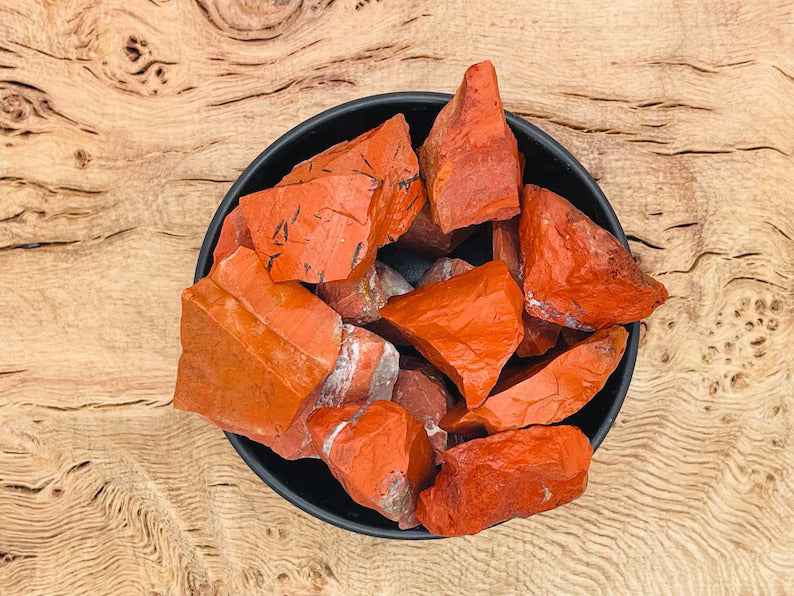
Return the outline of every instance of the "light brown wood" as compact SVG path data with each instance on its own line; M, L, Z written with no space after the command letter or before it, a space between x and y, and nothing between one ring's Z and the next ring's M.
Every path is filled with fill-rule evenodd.
M590 2L365 0L23 0L0 0L0 592L4 594L397 594L761 594L794 594L794 406L792 401L794 252L794 9L787 1L711 0ZM488 57L496 63L506 106L553 134L589 168L613 203L641 265L666 283L672 298L645 323L639 360L627 401L594 462L587 493L570 507L492 528L475 537L416 543L378 540L347 533L305 515L273 493L242 463L217 428L170 407L178 353L179 291L189 284L203 232L224 192L252 158L281 133L322 109L359 96L394 90L454 90L466 65Z

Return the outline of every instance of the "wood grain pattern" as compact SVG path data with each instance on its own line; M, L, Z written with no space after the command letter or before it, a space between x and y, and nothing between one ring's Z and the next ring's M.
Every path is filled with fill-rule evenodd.
M430 586L442 594L794 594L794 350L794 210L794 8L784 0L693 0L592 3L357 0L58 0L0 0L0 587L3 594L425 594ZM411 89L453 91L466 65L487 57L497 64L505 105L559 138L597 178L623 223L640 264L667 284L672 298L644 325L640 356L627 402L593 464L589 491L573 506L493 528L475 537L406 544L362 537L322 524L288 504L263 485L238 458L219 430L170 406L178 351L179 290L189 283L205 227L225 191L253 157L280 134L322 109L366 94Z

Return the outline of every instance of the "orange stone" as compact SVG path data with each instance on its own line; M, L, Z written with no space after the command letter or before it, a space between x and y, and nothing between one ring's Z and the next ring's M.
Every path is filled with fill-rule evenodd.
M453 408L441 421L441 426L447 430L467 435L484 427L489 434L521 428L536 424L552 424L563 420L576 412L589 402L604 385L621 360L629 333L621 326L615 326L596 333L588 339L547 362L525 367L504 375L497 384L491 396L479 407L469 410L464 407Z
M455 276L472 270L474 267L464 260L455 258L442 257L435 262L431 267L426 270L417 283L417 289L431 283L447 280Z
M396 244L428 258L434 258L448 254L475 232L477 226L470 226L445 234L433 220L429 204L425 204L406 232L397 240Z
M582 331L562 326L560 334L565 345L569 346L573 346L582 341L591 335L591 332Z
M523 337L523 328L521 318L523 296L520 289L511 277L506 265L500 261L493 261L447 280L429 284L410 293L392 298L381 311L382 317L397 326L426 359L451 379L463 394L469 407L476 407L482 403L498 379L501 370Z
M408 125L403 114L397 114L379 126L349 141L338 144L295 167L278 185L293 184L329 175L363 174L371 177L379 184L380 192L376 194L373 210L377 241L382 244L394 241L407 230L426 202L426 194L419 178L418 158L412 148Z
M263 441L286 431L312 390L326 377L336 362L341 340L341 320L336 313L297 282L277 284L270 279L264 266L253 251L241 247L231 256L219 262L211 274L183 292L182 299L183 310L181 327L182 353L179 363L174 402L175 407L196 412L208 418L223 429Z
M250 231L243 216L242 211L238 205L224 219L213 253L213 266L236 251L241 246L245 247L249 249L254 249Z
M310 283L319 283L361 277L375 259L376 251L382 242L370 215L376 207L375 195L379 192L379 184L372 178L362 174L330 175L297 184L279 186L242 197L240 205L251 232L255 248L274 281L298 280Z
M425 142L420 149L420 164L425 177L433 219L444 233L487 221L509 219L519 213L519 168L517 142L506 122L495 71L491 62L485 61L468 68L462 83L452 100L441 110Z
M579 497L585 491L592 450L587 438L578 428L571 426L534 426L526 429L510 431L464 443L445 451L443 465L432 487L421 492L416 515L429 532L442 536L456 536L474 534L495 524L518 517L525 517L563 505Z
M393 346L381 338L364 329L350 325L344 325L341 346L334 368L322 384L317 387L304 402L297 416L284 434L260 441L286 459L294 459L319 456L313 445L307 424L309 416L319 407L337 407L353 403L361 405L378 400L390 400L399 369L399 355Z
M527 184L524 191L519 233L524 263L524 290L527 312L533 316L565 326L585 331L591 331L643 319L667 299L667 291L663 285L641 271L626 250L615 237L597 225L568 201L549 190Z
M441 417L454 405L454 399L447 389L441 374L430 365L418 359L404 356L400 361L400 370L393 390L392 401L401 405L418 421L423 424L428 436L435 456L434 460L436 464L441 464L443 453L448 447L448 433L438 426Z
M367 406L351 405L335 408L320 408L309 417L308 426L316 449L353 500L362 505L376 510L389 519L398 522L401 528L409 528L419 524L415 516L416 502L419 492L427 483L433 467L433 454L424 427L400 405L390 401L376 401Z

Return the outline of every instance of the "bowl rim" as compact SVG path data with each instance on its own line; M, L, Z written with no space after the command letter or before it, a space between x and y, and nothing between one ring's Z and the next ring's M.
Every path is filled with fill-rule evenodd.
M262 163L284 146L319 124L354 112L360 108L375 105L404 104L408 102L444 104L452 98L452 94L421 91L402 91L365 96L329 108L295 126L264 149L239 176L221 201L209 225L201 246L194 276L194 283L208 274L212 264L212 253L226 215L239 200L240 191L258 171ZM224 431L225 435L239 455L261 480L284 499L315 518L346 530L379 538L416 540L442 538L423 529L407 530L376 528L334 514L301 497L275 476L255 457L244 441L245 437ZM589 192L604 209L607 221L624 247L631 252L623 229L611 205L598 185L581 163L557 141L538 127L511 112L505 110L506 119L511 128L520 130L569 167L572 175L578 177ZM600 446L613 424L627 394L637 358L639 338L639 321L626 325L629 336L624 356L626 363L618 379L617 397L591 442L594 451Z

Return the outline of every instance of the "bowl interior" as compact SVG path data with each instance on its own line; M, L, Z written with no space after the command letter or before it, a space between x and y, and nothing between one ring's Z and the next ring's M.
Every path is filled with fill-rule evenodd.
M216 212L202 245L195 276L196 280L207 275L212 264L212 253L224 218L238 203L240 197L274 185L298 163L341 141L348 140L376 126L396 114L403 113L409 125L414 146L419 146L426 137L438 112L451 96L447 94L408 92L367 97L335 107L308 120L282 136L255 159L229 191ZM352 531L386 538L417 539L435 537L422 528L402 530L376 512L353 502L322 461L312 459L286 461L264 446L241 436L227 433L228 438L246 463L275 491L305 511L325 521ZM507 119L517 138L519 149L526 155L524 182L546 187L565 197L600 225L612 233L628 248L626 238L612 209L600 189L580 164L560 145L539 129L509 113ZM600 392L581 410L566 421L579 427L589 438L594 448L598 447L611 426L627 392L637 353L639 325L635 323L627 326L630 333L627 348L621 363ZM379 257L399 270L412 284L432 262L395 247L386 246L379 253ZM486 262L492 258L490 235L484 230L474 235L452 254L476 265Z

